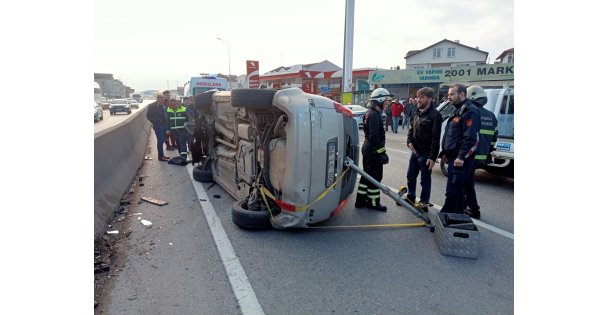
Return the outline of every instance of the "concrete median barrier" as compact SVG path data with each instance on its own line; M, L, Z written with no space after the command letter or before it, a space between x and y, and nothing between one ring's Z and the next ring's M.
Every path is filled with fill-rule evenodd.
M146 118L147 106L143 109L138 111L120 123L110 128L101 131L95 134L94 145L94 231L95 239L99 238L106 231L107 226L119 204L122 197L129 188L145 156L147 143L151 130L151 124Z

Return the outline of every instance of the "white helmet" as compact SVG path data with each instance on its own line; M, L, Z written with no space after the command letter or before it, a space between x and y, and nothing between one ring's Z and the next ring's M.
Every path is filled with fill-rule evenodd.
M487 95L484 89L479 86L471 86L467 88L467 92L466 97L471 100L471 101L477 105L481 105L482 106L486 104L487 102Z
M389 91L384 88L376 88L371 94L369 101L370 100L374 100L380 103L381 104L383 104L385 100L389 99L390 101L393 96Z

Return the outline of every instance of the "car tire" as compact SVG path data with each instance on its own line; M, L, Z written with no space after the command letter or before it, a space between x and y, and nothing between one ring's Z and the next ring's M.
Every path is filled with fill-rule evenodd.
M196 166L193 170L193 179L202 183L210 183L214 182L211 167L211 163L207 163L207 160L200 165Z
M127 114L131 114L132 113L130 109L127 113Z
M447 177L448 175L448 165L441 160L440 165L440 169L443 174Z
M253 108L269 108L273 107L272 103L275 95L277 91L272 89L255 89L244 88L240 89L235 89L231 91L231 102L232 106L236 107Z
M103 115L101 115L99 119L99 120L103 120Z
M270 220L270 216L268 211L253 211L246 209L247 203L247 199L243 199L238 201L233 204L232 209L232 219L233 223L243 229L252 230L264 230L272 228L272 225Z
M212 100L213 94L217 91L207 91L205 92L200 94L194 95L193 100L194 106L196 110L202 113L210 113L211 111Z

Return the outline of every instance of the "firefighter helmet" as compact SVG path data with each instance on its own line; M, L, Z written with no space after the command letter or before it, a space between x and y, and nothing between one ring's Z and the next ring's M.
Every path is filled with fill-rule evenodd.
M383 88L377 88L371 93L370 100L374 100L380 103L381 104L383 104L386 99L391 100L393 96L387 89Z
M471 100L471 101L477 105L482 106L486 104L487 102L487 95L484 89L479 86L471 86L467 88L467 93L466 97Z

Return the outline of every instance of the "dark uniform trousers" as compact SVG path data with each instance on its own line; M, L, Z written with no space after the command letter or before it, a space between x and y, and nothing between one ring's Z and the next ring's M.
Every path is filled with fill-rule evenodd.
M476 163L474 155L465 159L462 167L454 167L454 159L448 159L448 179L446 187L445 202L441 210L442 212L457 213L464 214L465 201L464 197L465 193L465 184L471 180L471 178L474 174Z
M363 170L378 182L381 182L383 177L383 165L379 154L373 152L372 149L366 141L362 147L363 163ZM367 204L373 206L378 206L380 199L380 189L364 177L360 178L357 195L357 200L363 201L367 196Z

